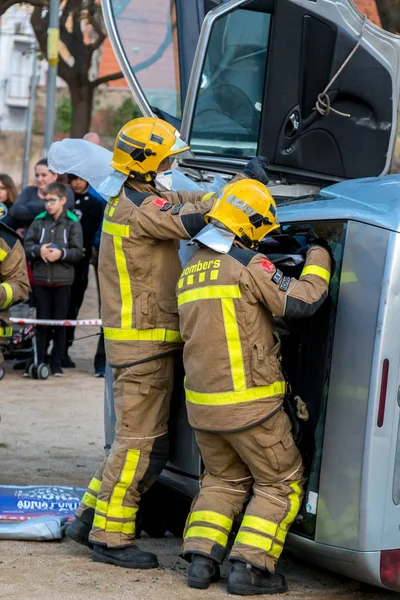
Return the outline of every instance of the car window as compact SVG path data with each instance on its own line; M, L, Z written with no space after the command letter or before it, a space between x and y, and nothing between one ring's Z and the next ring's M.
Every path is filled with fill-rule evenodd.
M201 84L196 103L191 138L191 148L196 153L250 157L256 155L258 143L271 18L270 14L241 9L225 15L215 22L211 34L203 68Z

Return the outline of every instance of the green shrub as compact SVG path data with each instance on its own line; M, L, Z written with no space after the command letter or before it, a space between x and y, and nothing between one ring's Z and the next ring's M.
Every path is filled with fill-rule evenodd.
M71 101L69 96L63 96L57 105L56 110L56 116L55 131L58 133L64 133L66 134L70 132L72 119L72 108Z
M112 115L112 127L115 134L126 123L131 120L143 116L140 110L130 97L127 97L123 102L118 108L113 110Z

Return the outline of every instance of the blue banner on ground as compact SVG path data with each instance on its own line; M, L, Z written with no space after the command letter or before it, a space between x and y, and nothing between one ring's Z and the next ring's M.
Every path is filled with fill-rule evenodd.
M72 517L78 507L82 497L85 492L84 488L77 487L55 486L16 486L0 485L0 521L22 521L34 517L46 515Z

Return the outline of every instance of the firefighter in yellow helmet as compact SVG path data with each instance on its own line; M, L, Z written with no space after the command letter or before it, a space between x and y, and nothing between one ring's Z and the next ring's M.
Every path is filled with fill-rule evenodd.
M205 226L203 215L213 204L204 197L204 192L169 192L171 162L189 152L189 147L172 125L156 118L140 118L128 123L117 135L111 166L127 180L117 197L111 197L105 210L98 266L102 307L102 316L107 358L114 370L114 399L117 418L115 440L105 463L94 475L67 534L77 542L93 545L93 560L131 568L153 568L158 566L157 556L141 551L135 544L135 520L141 495L155 482L168 459L168 419L173 383L174 353L181 348L175 287L181 271L176 242L180 239L189 239ZM246 166L247 172L262 178L267 177L262 158L255 158Z
M16 302L28 299L30 286L27 274L25 253L18 236L15 232L0 221L0 380L5 375L2 367L4 359L3 352L8 342L12 335L12 328L9 318L9 308Z
M292 437L290 420L282 408L286 385L280 362L280 341L274 329L273 315L292 317L307 317L313 314L326 298L330 279L331 259L328 250L314 244L307 252L305 265L299 280L287 277L263 255L257 252L257 244L278 227L276 205L267 188L256 181L242 180L225 186L206 217L209 225L194 238L199 248L187 265L178 281L177 290L181 334L184 341L185 390L189 421L195 432L205 469L200 492L194 500L184 533L183 555L191 562L188 572L188 586L204 589L219 578L219 565L226 557L228 537L234 520L251 496L229 558L232 564L228 580L228 593L244 595L280 593L287 589L284 577L275 573L275 565L282 551L287 532L299 509L302 497L302 459Z

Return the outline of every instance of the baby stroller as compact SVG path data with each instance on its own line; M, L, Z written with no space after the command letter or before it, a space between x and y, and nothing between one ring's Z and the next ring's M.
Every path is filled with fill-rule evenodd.
M4 356L6 360L25 360L30 363L28 370L29 376L34 379L47 379L49 376L49 367L45 364L38 364L37 348L34 325L14 324L12 336L5 349ZM16 305L11 308L11 317L18 319L28 318L33 316L33 310L27 301ZM4 376L4 370L0 368L0 381Z

